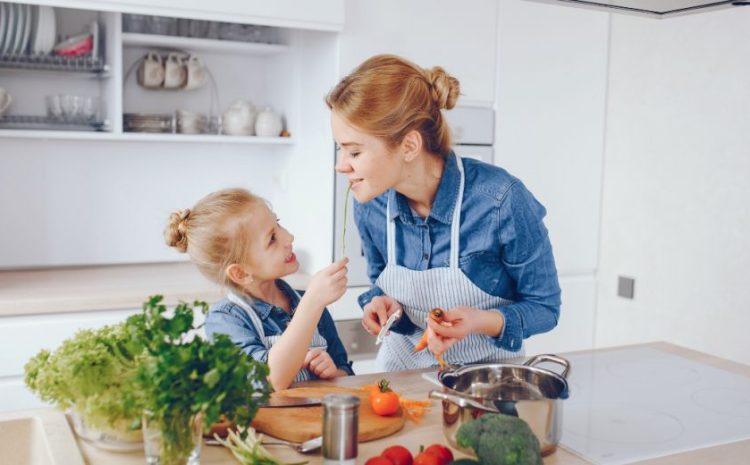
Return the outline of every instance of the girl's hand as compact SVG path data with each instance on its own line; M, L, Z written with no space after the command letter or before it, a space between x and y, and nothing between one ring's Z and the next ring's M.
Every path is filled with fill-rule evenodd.
M305 358L304 366L321 379L330 379L336 377L338 374L338 370L334 362L326 350L318 348L309 350Z
M401 305L393 298L386 296L376 296L363 308L362 326L372 335L377 336L383 326L391 315L395 312L401 310Z
M348 263L348 258L344 258L331 264L317 272L312 278L304 294L303 299L307 299L314 303L316 307L323 308L341 298L346 290L348 280L347 275L348 270L346 266Z

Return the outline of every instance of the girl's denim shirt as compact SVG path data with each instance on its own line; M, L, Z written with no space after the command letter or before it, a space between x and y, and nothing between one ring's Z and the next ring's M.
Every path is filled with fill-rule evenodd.
M247 354L264 363L268 363L268 351L246 311L238 305L225 298L220 301L211 308L205 322L205 331L209 339L213 339L214 334L225 334ZM264 301L242 296L260 318L266 336L281 335L291 320L300 300L296 292L283 279L279 279L275 282L289 299L292 311L290 315L282 309ZM318 331L327 343L327 351L337 367L350 375L354 374L349 361L346 350L339 337L333 320L328 310L324 309L317 326ZM298 291L301 296L305 293Z
M494 339L495 345L507 350L518 351L524 338L551 330L557 325L560 311L561 293L551 245L543 221L546 211L520 181L501 168L464 157L465 185L461 213L459 267L473 283L485 292L515 302L497 309L504 317L505 323L500 335ZM374 283L386 265L386 201L391 200L391 215L396 221L397 264L416 271L449 266L450 237L452 212L456 206L460 177L455 155L452 151L447 157L443 174L429 217L422 218L412 210L404 196L391 189L366 204L354 203L354 215L368 263L369 279ZM401 334L412 334L418 328L407 318L402 318L392 329ZM376 296L385 294L374 284L372 288L358 297L362 308Z

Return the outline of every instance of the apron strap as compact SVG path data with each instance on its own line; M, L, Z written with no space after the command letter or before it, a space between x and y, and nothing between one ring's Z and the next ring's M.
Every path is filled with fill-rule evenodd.
M464 168L461 157L456 154L455 156L460 175L459 190L452 217L451 228L450 258L449 265L451 269L459 269L460 227L461 211L465 182ZM391 204L389 195L387 204L386 217L387 228L386 232L387 248L387 264L396 265L395 226L395 219L391 219Z

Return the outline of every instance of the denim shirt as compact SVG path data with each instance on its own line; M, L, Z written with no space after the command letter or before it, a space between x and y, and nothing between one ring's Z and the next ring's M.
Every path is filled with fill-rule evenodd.
M238 305L225 298L212 306L206 318L205 325L205 333L212 341L215 334L226 334L239 347L247 354L259 361L268 363L268 351L246 311ZM300 300L296 292L285 281L278 279L276 283L280 290L289 298L292 316L282 309L264 301L244 296L245 300L257 314L261 321L266 336L281 335L291 320ZM333 320L328 310L324 309L317 326L318 331L327 343L327 351L337 367L350 375L354 374L345 349L339 337Z
M459 265L464 274L484 292L515 302L497 309L503 315L505 323L500 335L493 339L496 346L516 352L524 339L553 329L558 323L561 293L551 246L543 221L546 211L520 181L501 168L464 157L465 185L461 211ZM354 203L354 215L368 263L369 278L374 283L387 263L386 233L386 205L391 200L391 214L396 223L397 264L413 270L422 270L449 266L452 213L457 201L460 177L455 155L451 152L446 159L444 170L429 217L423 218L410 208L406 198L392 189L364 204ZM419 329L407 318L402 318L391 329L397 333L410 334ZM373 284L371 289L359 296L359 303L362 308L376 296L385 294Z

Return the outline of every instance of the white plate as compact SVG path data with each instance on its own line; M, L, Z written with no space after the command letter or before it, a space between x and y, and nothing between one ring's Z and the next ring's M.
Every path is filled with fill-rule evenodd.
M53 7L45 6L47 7L40 7L46 10L44 29L45 33L45 40L42 46L41 52L47 54L51 52L54 47L56 39L56 22L55 11Z
M7 18L7 26L4 40L3 51L4 54L11 54L13 49L16 25L16 4L7 4L7 10L6 8Z
M24 21L24 30L20 48L17 53L25 55L27 53L32 23L32 6L24 4L22 5Z
M12 50L11 48L11 53L18 54L20 50L23 36L24 28L24 5L19 4L15 5L16 9L16 15L15 22L16 24Z
M45 7L35 6L36 12L34 32L34 36L32 41L31 50L35 55L41 53L41 45L44 38L44 33L43 22L45 14Z
M4 44L4 38L7 28L7 20L6 5L0 1L0 54L3 54Z

